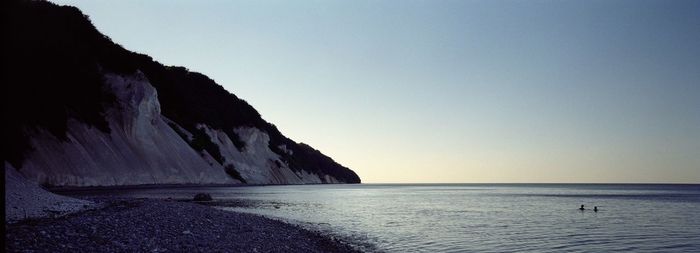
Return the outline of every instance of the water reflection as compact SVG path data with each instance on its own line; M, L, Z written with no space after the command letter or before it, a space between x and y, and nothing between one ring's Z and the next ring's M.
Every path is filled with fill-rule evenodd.
M351 240L358 248L368 251L412 252L521 251L700 251L700 216L695 213L700 209L700 188L696 185L314 185L305 186L227 187L149 189L118 191L123 196L140 197L189 199L197 192L209 192L216 200L210 204L222 209L260 214L299 224ZM577 210L580 204L601 207L599 212Z

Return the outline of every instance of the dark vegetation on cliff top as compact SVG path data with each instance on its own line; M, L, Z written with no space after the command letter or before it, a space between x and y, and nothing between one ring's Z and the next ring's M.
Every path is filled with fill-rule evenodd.
M3 158L19 169L26 153L32 148L28 142L28 131L40 126L65 141L68 119L73 118L107 132L111 131L102 113L114 102L114 96L103 88L102 72L129 74L139 70L143 72L157 91L163 114L194 134L199 132L195 124L204 123L215 129L222 129L240 150L245 149L245 144L232 129L243 126L259 128L270 135L270 148L277 153L294 169L329 174L345 182L360 182L359 177L352 171L307 145L295 142L282 135L274 125L266 122L252 106L230 93L205 75L190 71L183 67L164 66L148 56L128 51L99 32L84 14L74 7L62 6L42 1L11 1L3 3L3 31L4 43L2 47L3 119ZM211 153L221 163L223 159L208 139L195 144ZM278 145L285 145L292 154L280 150Z

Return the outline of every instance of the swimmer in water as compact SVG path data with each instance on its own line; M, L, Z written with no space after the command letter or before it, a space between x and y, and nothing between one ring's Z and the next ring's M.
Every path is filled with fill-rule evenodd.
M597 206L594 206L594 212L598 212L598 210Z
M584 205L581 205L579 209L579 210L584 211L585 210Z

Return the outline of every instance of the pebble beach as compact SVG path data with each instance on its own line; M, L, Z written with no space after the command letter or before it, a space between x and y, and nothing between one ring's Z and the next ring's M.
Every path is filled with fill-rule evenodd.
M5 252L358 252L343 241L291 224L257 215L225 211L191 202L145 199L113 199L111 200L94 200L100 207L59 217L28 219L6 225L5 243Z

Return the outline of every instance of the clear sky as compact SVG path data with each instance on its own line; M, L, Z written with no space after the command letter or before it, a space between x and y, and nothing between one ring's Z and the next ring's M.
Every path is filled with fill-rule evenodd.
M179 65L207 75L255 107L265 119L275 124L288 137L316 148L357 172L364 182L700 182L700 1L593 0L563 1L442 1L129 1L55 1L79 7L101 31L129 50L147 54L167 65Z

